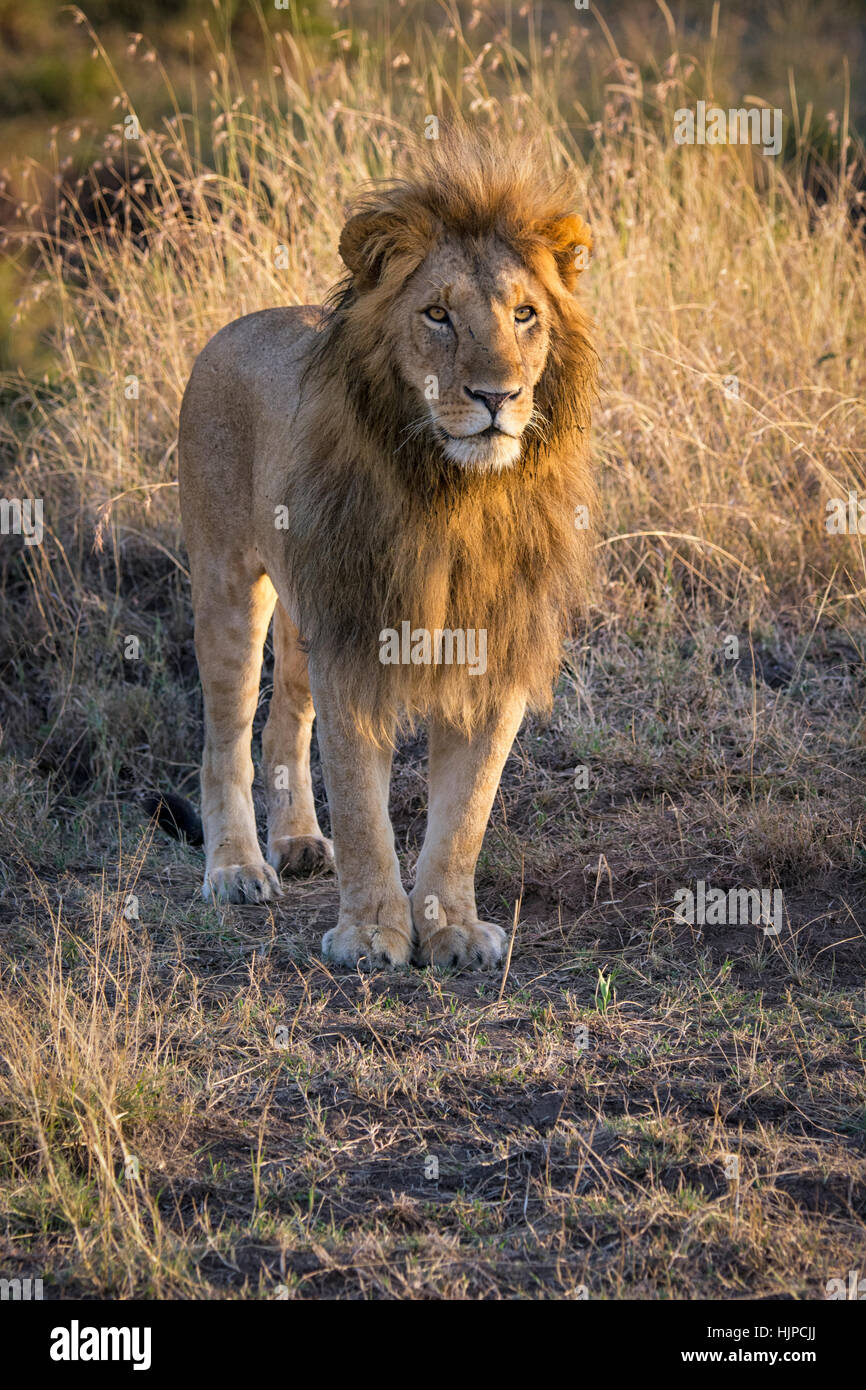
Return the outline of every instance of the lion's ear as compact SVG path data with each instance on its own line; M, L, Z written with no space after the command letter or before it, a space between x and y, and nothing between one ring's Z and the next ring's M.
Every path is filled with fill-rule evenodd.
M360 288L369 288L378 281L387 248L388 217L379 212L361 212L351 217L344 226L340 236L339 251L342 260L354 277Z
M561 279L568 289L573 289L581 272L588 267L593 245L590 228L579 216L573 214L545 223L540 229L544 241L554 255Z
M370 209L356 213L347 220L341 234L339 248L341 258L354 277L357 288L363 292L379 284L387 267L393 264L397 274L405 277L417 267L432 245L439 229L439 223L424 210L414 209L411 216L399 216L395 211Z

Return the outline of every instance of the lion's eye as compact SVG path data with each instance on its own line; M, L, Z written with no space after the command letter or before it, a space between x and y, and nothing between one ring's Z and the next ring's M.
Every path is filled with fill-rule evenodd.
M517 308L514 313L515 320L520 323L527 323L536 317L536 311L531 305L524 305Z
M431 322L438 325L450 323L449 315L446 310L440 305L431 305L424 312L426 318Z

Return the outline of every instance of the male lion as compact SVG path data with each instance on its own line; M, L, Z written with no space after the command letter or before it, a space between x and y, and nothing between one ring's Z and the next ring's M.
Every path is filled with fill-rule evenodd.
M338 247L349 273L326 306L275 308L243 317L221 330L196 360L180 412L180 501L191 569L197 655L204 695L205 739L201 779L206 897L259 902L279 894L279 872L332 863L332 848L317 824L308 753L316 713L340 892L339 922L324 936L323 951L340 964L419 963L494 965L504 949L502 928L477 919L474 870L501 772L526 707L548 707L568 619L586 589L588 547L581 509L589 504L587 440L597 361L573 290L592 243L565 180L545 179L532 152L513 152L464 131L419 156L414 176L380 185L357 200ZM429 719L429 819L410 897L402 886L387 805L393 743L401 718ZM257 839L252 798L251 727L257 704L263 643L274 611L275 684L262 744L268 809L267 862ZM455 639L486 634L486 671L454 658ZM389 633L401 634L397 661L383 659Z

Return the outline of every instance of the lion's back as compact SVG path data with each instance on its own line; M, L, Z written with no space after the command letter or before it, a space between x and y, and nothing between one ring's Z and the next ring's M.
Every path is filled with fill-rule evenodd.
M277 424L289 422L297 408L301 379L309 350L322 319L320 306L290 306L263 310L231 321L209 340L195 361L181 404L178 445L181 511L190 511L184 501L192 494L206 492L222 506L228 504L243 507L251 497L255 443L263 421L276 418Z
M263 394L273 400L273 391L278 388L281 395L295 394L309 347L314 339L321 320L321 306L302 305L265 309L231 321L210 339L194 363L181 408L181 428L183 432L192 412L196 413L195 428L200 426L202 414L222 415L228 404L240 409L245 398L254 409L256 395Z

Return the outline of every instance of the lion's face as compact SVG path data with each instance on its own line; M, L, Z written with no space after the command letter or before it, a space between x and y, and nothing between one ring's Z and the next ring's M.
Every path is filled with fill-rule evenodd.
M515 463L521 454L521 438L532 420L534 388L544 369L550 341L550 304L541 283L514 253L494 238L472 246L455 238L442 241L426 257L392 306L392 323L396 324L397 360L401 374L417 396L417 430L429 428L448 458L468 469L483 471L501 470Z
M593 372L585 322L574 293L592 247L591 231L572 207L577 194L569 175L549 176L539 166L540 152L529 145L503 151L497 138L459 130L417 152L418 176L380 184L360 196L342 230L339 250L351 278L341 286L334 319L349 357L347 386L358 385L358 409L372 438L387 431L389 452L436 461L437 453L472 474L506 473L523 457L555 448L587 415L586 389Z

